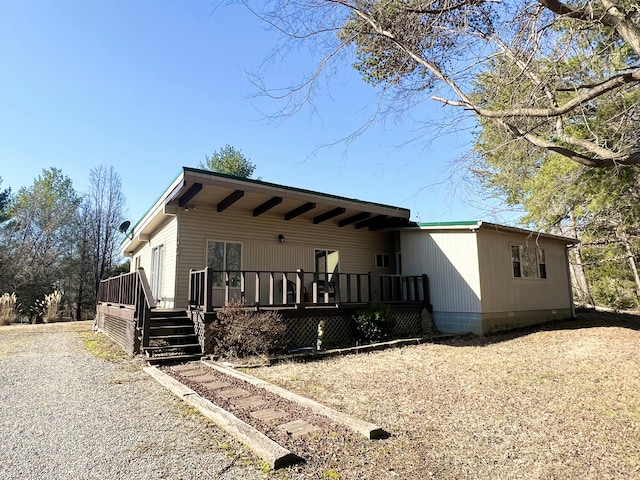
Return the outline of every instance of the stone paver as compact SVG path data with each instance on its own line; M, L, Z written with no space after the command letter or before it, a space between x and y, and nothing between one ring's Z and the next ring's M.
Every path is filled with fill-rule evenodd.
M312 432L320 430L320 428L303 420L299 419L280 425L278 428L282 430L287 434L294 438L302 436Z
M270 422L273 421L278 420L288 415L288 413L274 409L268 408L266 409L258 410L250 412L251 416L257 419Z
M240 397L231 399L230 402L232 405L238 408L256 408L264 405L265 401L261 398L257 396L249 396L247 397Z
M247 391L237 388L230 388L228 389L220 390L215 393L223 398L228 399L252 395Z
M214 381L202 382L201 385L206 388L210 390L216 390L224 388L229 387L232 385L228 383L223 381L216 381L218 380Z
M207 373L199 369L187 369L189 370L178 371L179 374L185 377L189 378L193 378L201 376L208 375Z
M178 372L182 374L182 372L186 372L191 370L195 370L200 371L200 369L199 369L193 365L188 363L184 364L176 365L171 367L170 366L171 370Z

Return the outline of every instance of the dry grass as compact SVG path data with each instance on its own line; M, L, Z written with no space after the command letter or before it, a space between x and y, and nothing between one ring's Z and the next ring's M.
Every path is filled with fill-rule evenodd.
M250 370L252 374L384 427L392 434L388 439L345 446L324 469L334 469L339 478L598 478L640 478L640 319L600 314L558 330L535 330L495 335L483 338L465 337L437 343L300 364L287 364ZM305 472L304 466L300 472L314 478L322 478L323 471ZM281 472L285 477L295 472Z

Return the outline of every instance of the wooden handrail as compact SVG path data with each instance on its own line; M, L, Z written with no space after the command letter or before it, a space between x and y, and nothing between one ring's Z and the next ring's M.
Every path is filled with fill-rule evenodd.
M332 273L305 272L301 269L294 271L249 270L214 270L209 267L201 270L191 270L189 277L189 308L203 311L207 313L236 300L245 305L254 307L269 306L283 306L303 308L307 305L331 305L373 303L380 301L395 303L424 303L428 296L424 290L426 276L383 275L347 273Z
M109 278L100 282L98 298L98 302L134 309L138 329L141 333L141 340L143 348L148 346L149 336L150 312L157 306L143 268L138 268L136 271L122 274L118 276Z

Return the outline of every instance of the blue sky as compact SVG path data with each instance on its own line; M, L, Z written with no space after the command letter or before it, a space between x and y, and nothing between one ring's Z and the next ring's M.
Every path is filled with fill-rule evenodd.
M454 132L429 143L417 142L406 145L424 118L446 118L447 111L434 102L426 102L406 116L376 124L347 147L343 143L317 150L319 146L333 143L354 131L369 118L376 103L376 92L346 64L328 83L315 92L314 105L285 120L273 122L266 118L282 106L273 100L255 97L258 92L246 72L256 72L280 38L238 4L216 9L210 1L40 1L0 1L0 188L29 186L44 168L58 167L73 180L75 188L82 193L87 187L90 169L101 164L114 166L121 176L130 219L136 222L183 166L195 167L208 155L227 144L241 150L257 166L255 175L266 181L409 208L414 220L435 221L481 219L506 222L510 219L487 211L483 199L471 196L458 182L450 180L451 162L470 148L470 136ZM267 79L272 87L293 85L314 68L314 53L301 49L283 62L270 65Z

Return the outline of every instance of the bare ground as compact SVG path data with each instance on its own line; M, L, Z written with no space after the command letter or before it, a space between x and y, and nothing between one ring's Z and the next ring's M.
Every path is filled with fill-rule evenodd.
M375 441L341 437L322 439L316 446L315 458L307 464L272 474L273 478L482 478L519 479L640 478L640 317L627 315L584 313L579 320L483 337L464 336L434 343L305 363L290 363L254 369L249 373L381 426L391 433L391 438Z

